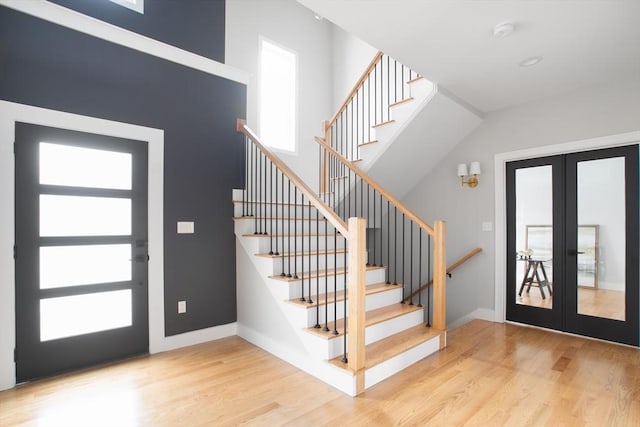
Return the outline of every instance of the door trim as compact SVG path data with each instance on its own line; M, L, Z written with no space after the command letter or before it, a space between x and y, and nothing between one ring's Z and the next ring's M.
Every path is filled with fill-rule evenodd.
M164 131L162 130L40 108L0 100L0 198L6 208L0 211L0 326L0 390L13 387L16 382L13 352L15 345L15 269L13 255L13 248L15 232L15 196L14 192L15 178L15 163L13 148L16 121L110 136L148 141L148 246L150 261L148 266L149 300L149 351L153 353L165 349L164 324L163 222L163 179Z
M495 228L494 281L495 285L494 294L494 321L502 323L506 322L506 251L507 244L506 225L506 162L531 158L573 153L595 149L640 144L640 131L631 132L575 141L552 145L543 146L503 153L499 153L494 156L494 218Z

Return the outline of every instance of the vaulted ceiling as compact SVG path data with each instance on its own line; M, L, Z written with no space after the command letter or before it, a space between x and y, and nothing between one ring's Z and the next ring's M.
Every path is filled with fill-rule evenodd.
M536 100L587 86L640 76L640 0L435 0L297 0L319 15L406 64L477 109L486 112ZM494 27L503 22L514 23L514 32L503 38L493 37ZM542 61L532 67L519 66L523 60L541 55Z

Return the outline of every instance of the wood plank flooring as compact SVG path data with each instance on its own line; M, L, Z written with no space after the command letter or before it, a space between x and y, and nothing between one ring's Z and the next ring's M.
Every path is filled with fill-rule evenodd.
M439 425L520 426L640 426L640 350L632 348L517 326L476 320L450 332L447 348L368 390L361 397L351 398L237 337L233 337L170 352L128 360L108 366L33 382L0 393L0 426L221 426L244 425L277 426L283 425L302 426L330 425L335 426Z

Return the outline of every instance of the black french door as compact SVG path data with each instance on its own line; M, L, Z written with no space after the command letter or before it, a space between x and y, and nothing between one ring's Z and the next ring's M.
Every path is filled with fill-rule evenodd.
M16 375L19 382L148 352L147 221L147 143L16 122L16 186L15 190L16 208Z
M638 145L620 147L510 162L506 166L507 223L507 320L515 321L637 346L639 342L638 241L639 230L638 193Z

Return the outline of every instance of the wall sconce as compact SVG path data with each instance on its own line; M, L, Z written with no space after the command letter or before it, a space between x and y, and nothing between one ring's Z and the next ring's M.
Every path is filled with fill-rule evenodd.
M457 176L460 177L462 186L467 185L471 188L473 188L477 186L479 182L477 176L481 174L480 162L475 161L470 163L469 169L467 168L467 164L463 163L458 164L457 171ZM466 181L465 182L465 177L471 175Z

